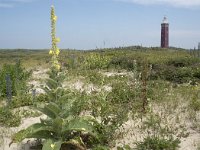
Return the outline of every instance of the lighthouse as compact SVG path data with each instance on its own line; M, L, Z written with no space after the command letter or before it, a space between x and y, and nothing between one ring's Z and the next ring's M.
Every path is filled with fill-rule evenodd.
M164 17L162 22L161 25L161 48L168 48L169 46L169 24L167 18L168 17Z

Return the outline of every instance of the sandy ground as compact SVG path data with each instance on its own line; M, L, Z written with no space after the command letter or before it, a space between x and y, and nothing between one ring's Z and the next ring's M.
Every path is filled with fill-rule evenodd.
M145 133L142 133L140 129L138 129L138 123L136 123L136 120L130 120L126 122L121 129L125 133L122 136L122 137L117 140L116 139L116 147L112 149L115 150L117 150L117 146L122 146L127 144L128 145L131 147L135 147L135 142L139 142L140 141L145 137ZM189 130L189 136L184 138L183 137L179 140L182 142L178 145L180 146L179 150L197 150L198 145L199 147L200 139L200 133L197 132L193 130Z
M45 118L44 114L43 116L32 118L33 117L29 118L23 120L21 125L19 127L15 128L0 128L0 132L4 134L3 135L4 138L1 144L0 149L1 150L29 150L29 144L27 143L28 139L23 141L21 144L15 144L17 143L12 144L9 148L9 143L11 142L11 138L10 138L12 134L22 129L24 129L28 126L35 123L40 122L40 117ZM137 141L141 141L144 137L145 136L138 127L139 126L141 125L141 121L140 119L136 120L131 120L131 119L124 123L123 127L121 127L121 131L120 131L122 134L121 139L119 136L119 138L116 142L116 146L121 146L125 144L127 144L133 147L135 146L135 142ZM200 133L199 133L194 130L190 129L189 132L189 136L185 138L181 138L181 141L179 150L196 150L200 140ZM114 150L118 149L116 147L112 149Z
M44 81L47 77L48 79L48 77L47 73L48 69L39 68L39 69L33 71L32 76L32 80L27 83L31 86L34 86L32 87L36 90L36 94L45 93L43 89L41 87L45 85Z
M69 82L64 82L63 85L64 88L69 88L75 90L81 91L82 92L84 91L88 94L92 93L93 91L100 92L103 90L103 91L107 91L108 92L112 90L112 87L108 86L109 85L105 85L102 87L96 86L93 84L86 84L80 80L75 80L77 81Z
M198 126L199 125L200 119L200 114L199 112L196 116L196 121L195 120L194 122L194 118L189 118L191 117L186 109L187 105L187 104L183 103L180 101L176 109L171 111L173 112L174 113L169 113L171 110L167 107L166 109L165 106L160 106L156 104L155 103L152 107L152 111L155 115L160 117L162 121L162 126L166 126L173 131L174 135L174 138L179 138L181 143L179 145L179 150L197 150L199 149L196 149L200 147L200 133L197 128L194 128L196 122ZM122 146L127 144L132 147L135 147L135 142L139 142L143 140L143 138L147 135L147 131L141 128L142 126L142 120L145 121L145 116L141 121L141 118L135 119L134 120L130 119L125 123L123 125L118 131L118 133L122 133L122 135L116 142L116 146ZM172 109L173 107L173 102L171 105Z
M165 120L166 120L171 128L175 130L176 134L189 134L180 138L181 141L179 150L197 150L197 147L200 146L200 132L194 129L194 125L191 120L190 116L189 116L185 106L180 100L180 103L174 112L172 113L169 112L169 107L161 106L156 105L152 106L153 111ZM145 137L145 133L141 129L141 119L134 120L130 119L117 131L121 134L116 141L116 146L121 146L127 144L134 148L135 142L140 141ZM22 124L16 128L6 128L0 127L0 150L29 150L27 140L25 140L20 144L13 144L9 148L9 144L11 141L10 136L14 133L29 126L30 125L35 123L40 122L40 117L45 118L44 114L43 116L32 118L34 117L23 119ZM76 80L72 82L65 82L64 87L78 90L83 91L84 89L87 93L91 93L93 91L97 91L103 90L110 91L113 89L108 86L102 87L100 88L92 84L85 85L81 80ZM46 72L49 70L37 70L33 72L33 80L28 84L33 84L39 94L44 92L39 88L43 83L40 82L47 77ZM107 72L103 74L107 76L122 75L127 75L127 73L121 73ZM200 121L200 114L197 114L198 121ZM178 116L179 122L177 122L176 116ZM180 128L181 125L184 128ZM114 150L117 149L115 146Z
M27 143L28 141L28 139L23 141L23 142L19 144L13 143L9 148L9 143L11 143L11 137L13 133L15 133L20 130L24 129L33 124L36 123L40 122L40 118L44 118L47 116L43 115L38 117L33 117L27 118L22 120L22 124L18 127L10 128L6 128L0 127L0 133L3 134L3 139L0 138L1 139L1 143L0 150L29 150L29 144Z

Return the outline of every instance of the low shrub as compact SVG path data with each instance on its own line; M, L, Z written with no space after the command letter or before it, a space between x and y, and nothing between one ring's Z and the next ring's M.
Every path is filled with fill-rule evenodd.
M103 84L103 82L104 78L102 74L97 71L99 70L96 70L92 71L87 71L87 74L85 74L86 79L90 82L94 84L99 85Z
M33 100L30 94L21 94L21 95L13 97L12 101L10 102L9 106L13 108L17 108L20 107L33 105Z
M101 51L97 52L90 52L86 53L84 60L82 64L82 68L85 69L92 69L90 70L97 69L103 69L107 68L110 61L110 57L106 55L102 52Z
M110 101L115 104L126 104L134 100L135 97L138 96L134 88L129 86L126 82L115 82L117 83L113 83L112 87L112 91L108 94L107 99L109 101Z
M143 141L139 142L136 143L137 150L176 150L179 146L180 141L177 137L175 140L174 135L175 131L170 127L168 123L162 121L164 120L159 115L154 113L150 111L145 118L141 128L144 133L146 132L148 134L144 137Z
M178 58L179 57L172 59L170 59L167 63L167 65L177 67L185 67L190 66L195 64L199 64L200 63L199 58L187 57L182 57Z
M150 97L150 100L158 102L163 102L163 100L166 100L162 97L167 97L167 95L170 91L170 89L173 84L170 83L170 82L163 80L152 80L154 81L150 81L148 82L147 95L149 99Z
M19 126L21 122L21 118L20 117L17 113L13 114L7 107L1 107L0 110L0 124L1 126L10 127L15 127Z
M145 138L143 142L140 142L136 144L137 146L137 148L135 149L140 150L176 150L179 146L180 140L171 138L170 139L166 139L157 137L151 137L149 136Z
M166 80L171 82L180 84L185 83L191 82L192 83L199 82L200 80L200 71L195 68L191 66L185 67L179 67L163 65L153 65L152 70L150 77L151 80L155 80L159 79Z
M11 90L12 96L14 96L18 94L18 92L23 91L27 91L27 81L29 78L31 74L31 71L26 71L22 66L20 61L17 61L17 63L13 65L14 64L7 64L3 65L3 66L0 70L0 96L5 97L6 95L6 76L10 75L11 85Z
M118 150L132 150L132 149L129 145L125 145L122 147L118 146L117 149Z
M189 107L193 110L196 111L200 111L200 101L197 95L197 93L195 97L195 94L192 99L189 103Z
M116 68L131 70L135 69L135 64L134 66L135 61L135 57L129 56L120 56L112 58L109 64L109 67L113 67L114 66ZM140 60L139 58L138 60Z

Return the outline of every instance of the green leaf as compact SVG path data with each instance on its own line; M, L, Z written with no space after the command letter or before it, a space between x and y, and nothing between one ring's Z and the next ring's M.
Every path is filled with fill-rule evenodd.
M71 93L69 93L64 95L60 97L59 97L58 101L60 102L64 102L68 101L69 98L73 96L73 94Z
M56 92L59 98L60 97L63 95L64 91L65 90L61 87L57 87L59 88L56 88Z
M54 132L53 128L49 126L44 125L46 124L39 123L35 123L37 124L34 124L30 126L24 130L22 130L16 133L12 136L13 142L20 142L26 138L41 138L39 139L45 138L45 139L49 138L53 138Z
M42 108L38 108L39 112L40 111L49 117L53 119L57 117L61 111L61 109L57 104L53 103L49 103L49 104L45 106Z
M44 142L42 150L60 150L62 142L63 141L57 141L55 142L51 139L49 139Z
M47 80L46 78L46 83L49 89L56 89L58 87L58 83L54 80L50 78L48 78Z
M62 133L65 134L71 131L75 131L82 132L80 131L87 132L97 138L97 135L96 130L90 121L89 121L82 117L82 119L80 116L79 118L75 118L71 120L66 122L63 126Z
M43 124L47 125L48 126L52 126L53 124L53 120L50 118L44 119L40 118L40 122Z
M74 107L72 107L74 103L76 100L75 98L71 99L66 99L66 101L63 105L63 109L62 107L63 110L61 114L62 119L63 118L67 118L71 115L73 115L72 112L72 108Z
M53 120L53 125L52 126L55 132L60 136L62 128L63 123L63 119L59 117L58 117L54 119Z

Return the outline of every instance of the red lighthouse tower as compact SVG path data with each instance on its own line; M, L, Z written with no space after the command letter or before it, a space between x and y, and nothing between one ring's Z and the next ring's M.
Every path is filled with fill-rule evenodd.
M168 21L166 17L165 16L161 24L161 48L168 48L169 46L169 25Z

